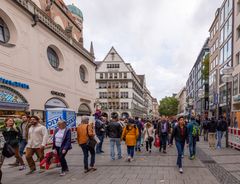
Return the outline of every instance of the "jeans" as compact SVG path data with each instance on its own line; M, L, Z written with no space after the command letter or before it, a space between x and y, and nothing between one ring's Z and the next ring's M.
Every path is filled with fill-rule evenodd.
M141 136L140 134L137 140L137 143L135 147L136 152L137 150L140 151L141 149Z
M122 158L121 151L121 143L120 138L110 138L110 147L111 157L114 161L115 157L115 148L114 150L115 144L116 144L118 155L118 159L121 159Z
M104 139L104 135L99 135L97 136L100 142L96 145L96 153L101 153L103 151L102 148L103 143Z
M221 148L221 141L223 136L223 132L221 131L217 131L217 147L220 148Z
M189 136L189 147L190 157L197 155L196 154L196 146L197 138L192 136Z
M61 165L62 169L62 173L63 172L70 170L68 169L68 165L66 161L65 157L67 153L67 152L63 154L62 152L62 148L58 147L56 147L57 152Z
M177 142L175 142L178 153L177 162L178 167L181 168L182 168L182 156L184 153L183 154L185 143L186 142L175 141Z
M88 144L82 144L80 145L81 147L83 152L84 158L84 169L87 170L89 169L88 165L88 161L89 153L90 151L91 156L90 167L94 167L95 161L95 149L88 146L86 145Z
M128 156L129 157L133 158L134 156L134 146L127 146L127 150Z
M19 148L20 156L23 156L25 148L27 144L27 143L26 139L22 139L19 143Z
M162 133L160 139L160 150L163 148L164 151L166 151L166 147L168 136L168 134L166 133Z

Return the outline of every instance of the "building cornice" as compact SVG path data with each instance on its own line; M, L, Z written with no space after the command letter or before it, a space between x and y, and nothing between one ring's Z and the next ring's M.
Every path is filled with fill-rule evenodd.
M95 58L91 56L91 54L82 46L71 36L70 36L60 27L42 10L30 0L12 0L12 1L23 9L29 14L34 17L38 17L34 19L36 19L49 29L58 36L70 46L73 48L84 57L88 60L89 63L95 66L97 65L93 62Z

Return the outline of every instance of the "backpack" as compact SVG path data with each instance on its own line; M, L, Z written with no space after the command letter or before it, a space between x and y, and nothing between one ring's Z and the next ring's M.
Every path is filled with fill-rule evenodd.
M198 137L200 134L200 128L198 124L197 123L193 123L193 127L192 134L193 137Z

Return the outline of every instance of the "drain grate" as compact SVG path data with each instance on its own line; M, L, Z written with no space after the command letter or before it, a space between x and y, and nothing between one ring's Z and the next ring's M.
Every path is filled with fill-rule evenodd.
M202 149L198 148L198 156L199 158L209 170L216 178L221 184L239 184L240 182L238 179L225 169L214 161L210 156L205 153Z

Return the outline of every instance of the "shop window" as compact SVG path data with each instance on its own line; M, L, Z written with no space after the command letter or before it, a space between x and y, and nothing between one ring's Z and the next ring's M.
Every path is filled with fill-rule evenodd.
M237 95L238 93L238 75L235 75L233 81L233 96Z
M0 16L0 42L7 43L10 39L10 33L8 28L6 24Z

